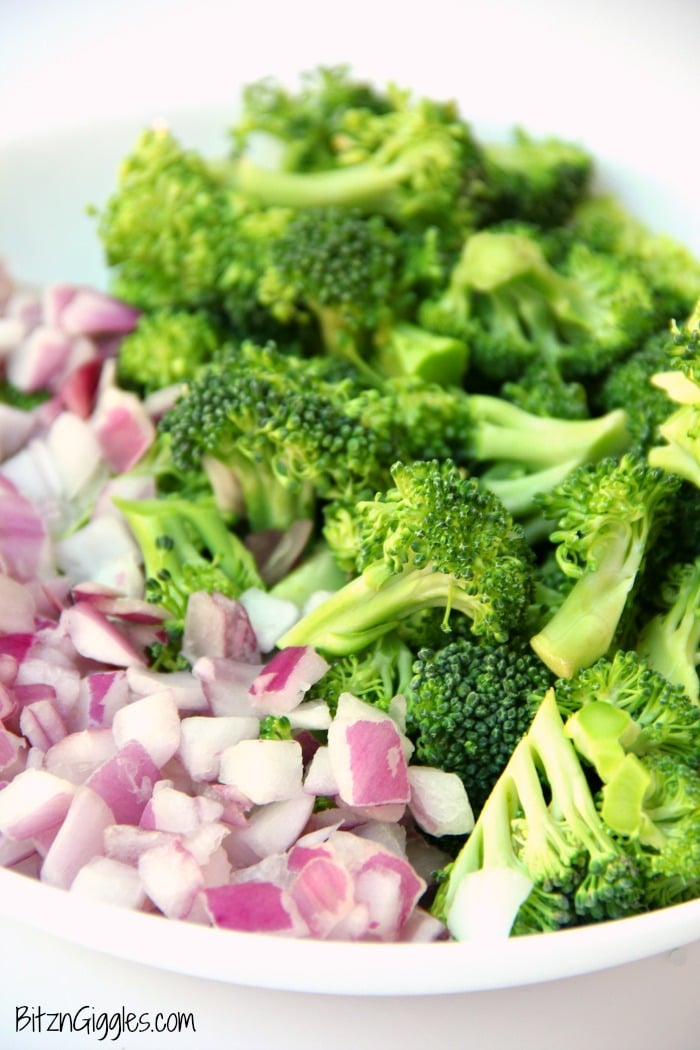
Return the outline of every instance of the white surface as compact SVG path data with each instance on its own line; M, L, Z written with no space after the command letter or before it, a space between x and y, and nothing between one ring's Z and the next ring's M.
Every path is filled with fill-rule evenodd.
M2 929L4 957L19 960L3 972L0 1014L0 1045L15 1050L117 1048L121 1050L363 1050L463 1050L667 1050L698 1050L697 976L700 971L700 944L620 968L557 982L553 985L435 997L388 997L362 1000L245 988L164 973L138 965L122 971L105 956L66 944L9 922ZM89 1014L114 1016L129 1011L155 1021L157 1013L192 1012L196 1029L163 1035L149 1032L98 1041L97 1034L15 1031L15 1006L74 1013L87 1004Z
M290 80L298 70L343 61L381 82L392 79L438 97L456 96L478 129L522 124L534 131L552 131L586 142L602 159L601 174L640 214L700 249L700 204L697 197L699 72L700 6L696 0L556 0L406 3L357 0L351 5L305 0L292 3L153 0L0 0L0 248L23 277L40 280L99 278L101 262L84 205L102 200L112 184L114 167L145 119L165 114L184 139L217 145L241 83L271 72ZM700 904L665 922L659 915L610 929L606 950L599 948L602 930L572 931L522 962L523 945L508 945L509 955L478 958L458 945L428 946L419 959L374 946L299 945L258 940L211 940L217 931L186 928L179 949L153 937L145 916L113 916L101 928L98 912L84 910L76 920L64 898L36 896L0 871L0 899L5 917L0 924L0 1046L100 1046L98 1034L15 1033L15 1006L74 1012L85 1003L97 1012L193 1010L197 1034L106 1036L104 1046L252 1050L336 1047L467 1045L483 1050L506 1048L692 1050L698 1045L700 946L673 948L700 935ZM204 979L214 964L230 980L290 985L295 993L249 988ZM661 953L639 962L542 986L540 980L618 963L651 952ZM377 982L389 997L345 998L333 991L377 991ZM473 989L462 995L415 997L416 989L433 992L442 988ZM508 990L484 990L500 982L520 985ZM114 958L93 949L99 944L120 954ZM76 923L78 945L64 940ZM311 997L311 987L330 994Z

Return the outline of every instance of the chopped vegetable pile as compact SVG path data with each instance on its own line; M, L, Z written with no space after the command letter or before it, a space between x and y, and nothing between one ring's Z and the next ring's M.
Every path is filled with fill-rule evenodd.
M292 90L269 78L247 86L221 158L186 147L162 124L144 130L122 163L109 199L91 211L110 275L107 289L57 283L37 289L0 270L0 864L65 891L172 918L234 930L344 940L419 941L518 936L635 915L700 896L700 263L683 245L649 228L596 187L593 157L577 143L514 131L508 142L481 142L454 104L360 82L344 67L314 69Z

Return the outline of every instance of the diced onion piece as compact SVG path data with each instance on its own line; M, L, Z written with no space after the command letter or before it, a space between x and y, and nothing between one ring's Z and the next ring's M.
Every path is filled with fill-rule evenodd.
M418 826L432 836L455 835L465 835L474 828L474 814L464 784L457 774L430 767L408 766L408 777L410 788L409 808Z
M221 803L209 798L199 796L193 797L185 792L176 789L169 783L165 781L155 785L153 793L142 814L140 824L142 828L159 830L182 834L188 834L194 832L204 825L218 821L225 809Z
M291 847L304 830L313 811L314 799L311 795L302 795L288 800L267 804L256 809L251 813L245 826L233 828L227 844L227 850L234 864L239 867L253 863L259 859L282 853Z
M80 869L70 887L71 891L90 899L137 910L142 907L146 899L141 878L138 871L134 866L103 856L95 856Z
M296 623L300 616L300 609L292 602L272 595L258 588L249 588L239 597L247 612L260 648L263 653L272 652L279 638Z
M192 665L201 657L238 660L248 663L260 663L260 652L257 638L244 605L221 594L198 591L190 595L187 605L182 644L182 652Z
M233 786L257 805L293 798L302 792L302 752L300 744L294 740L243 740L225 749L221 755L219 776L223 783Z
M182 919L187 918L203 885L203 876L199 865L193 856L179 840L173 840L172 842L154 847L143 854L138 860L138 870L145 892L158 909L167 917Z
M104 830L114 822L114 815L102 798L89 788L83 786L76 791L63 822L44 859L40 874L41 880L55 886L69 888L81 867L93 857L102 853Z
M277 652L264 667L250 687L250 691L261 714L287 714L300 704L309 688L320 679L329 667L325 659L310 646L293 646Z
M392 719L385 717L379 720L360 719L352 720L335 718L328 730L328 745L331 768L337 783L341 799L349 805L362 807L407 803L410 797L407 767L400 734Z
M132 664L145 662L143 654L137 651L126 636L98 610L86 602L80 602L61 613L61 623L68 633L78 653L87 658L117 667L127 667Z
M154 784L161 778L159 770L144 747L137 741L130 741L93 771L86 782L91 787L100 795L113 811L117 823L125 823L138 824L144 809L151 796Z
M20 773L0 791L0 831L14 839L32 838L58 826L64 819L76 790L72 783L45 770L30 768Z
M204 892L207 910L214 925L226 929L250 932L299 935L304 926L289 897L282 887L272 882L250 881L208 888Z
M194 715L183 719L180 724L180 733L179 756L193 782L215 781L219 775L221 754L229 747L244 739L256 739L259 731L259 721L256 717L234 716L220 716L215 718Z
M133 701L115 712L112 724L112 730L116 743L120 747L132 740L138 741L149 754L155 766L161 768L177 751L180 741L180 719L176 702L172 694L167 689Z

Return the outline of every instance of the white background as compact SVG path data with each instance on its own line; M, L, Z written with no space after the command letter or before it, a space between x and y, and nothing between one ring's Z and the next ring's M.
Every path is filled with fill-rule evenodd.
M698 0L583 0L381 2L377 0L224 3L220 0L0 0L0 249L28 278L91 277L99 270L97 251L82 206L107 192L116 158L142 120L166 114L176 129L196 129L201 107L216 107L217 121L233 109L239 84L272 72L287 80L320 63L350 62L355 71L383 83L393 80L437 97L457 96L465 114L483 128L522 124L534 131L552 131L589 143L601 156L607 181L649 218L700 249L699 171L700 7ZM469 1046L475 1050L580 1048L654 1050L691 1050L698 1045L700 1011L693 995L700 973L698 949L557 985L439 999L361 1001L234 989L130 966L7 923L0 927L0 1045L9 1047L96 1046L262 1050L303 1048ZM14 1035L14 1006L21 1003L73 1011L86 1002L98 1009L194 1010L199 1036L135 1037L99 1043L94 1036ZM51 137L69 127L69 137ZM104 125L118 119L116 131Z

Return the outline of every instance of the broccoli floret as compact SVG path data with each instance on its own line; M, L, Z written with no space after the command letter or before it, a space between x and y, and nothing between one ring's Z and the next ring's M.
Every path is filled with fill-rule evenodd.
M617 257L622 263L638 269L651 292L654 316L659 326L673 318L681 322L692 309L700 294L700 260L685 246L669 235L655 232L637 217L633 215L612 195L593 195L583 199L576 209L570 227L570 234L574 240L583 241L595 249Z
M394 632L382 637L366 649L331 659L329 668L320 680L312 686L306 695L310 698L322 699L328 704L331 714L335 714L340 696L344 693L350 693L357 698L387 712L392 702L399 695L404 695L411 677L414 655Z
M217 182L204 159L196 151L184 149L166 128L152 128L143 132L131 152L121 163L117 187L99 214L98 231L108 265L113 268L113 286L116 294L127 301L143 308L207 306L217 301L222 280L228 261L235 222L230 195Z
M386 114L392 107L389 98L368 82L356 80L347 64L328 67L321 66L301 73L298 90L291 91L274 78L266 77L246 85L243 91L241 115L231 129L232 142L237 156L248 151L252 137L266 136L272 139L279 156L279 166L286 171L308 171L334 166L337 150L337 137L342 133L344 123L355 110Z
M564 601L548 622L531 640L533 647L547 665L560 677L569 677L608 652L616 637L624 612L644 564L646 554L671 514L680 479L651 468L638 456L627 454L618 459L611 457L574 469L559 487L537 499L544 517L557 523L550 536L561 571L575 581Z
M356 551L356 574L349 583L306 615L280 639L280 646L310 644L323 651L341 655L356 652L397 627L400 622L428 608L443 608L445 628L453 611L469 616L474 632L496 640L504 639L523 617L531 599L532 577L532 556L520 530L497 498L480 488L477 481L466 477L452 462L420 461L395 464L391 471L394 487L345 508L341 536L341 558Z
M697 898L700 894L700 775L696 767L691 767L664 754L649 756L647 765L651 775L651 783L645 801L646 813L659 834L655 848L640 849L640 860L643 865L647 884L646 895L652 908L664 907Z
M380 391L372 390L359 393L348 407L348 411L357 414L396 447L402 459L449 459L478 475L484 485L498 494L510 512L520 516L533 511L533 497L562 480L574 466L623 453L630 444L626 413L620 408L600 417L577 420L541 416L526 411L506 399L486 394L468 394L458 387L446 387L414 377L386 380Z
M209 456L231 468L241 489L245 514L253 529L287 527L292 521L313 516L317 499L332 500L371 494L386 483L393 452L375 432L345 411L344 386L327 383L307 360L282 353L273 346L260 347L246 341L237 351L201 373L160 424L170 436L173 458L178 467L185 469Z
M537 140L520 128L516 128L509 142L487 142L483 147L486 176L495 220L516 219L547 226L553 226L566 222L575 206L587 196L593 171L593 157L583 146L552 137Z
M373 332L382 321L390 317L396 300L399 277L399 238L380 215L365 216L356 209L345 210L331 207L299 212L271 248L271 265L260 285L260 298L280 320L297 318L301 315L315 319L320 330L320 351L348 358L363 367Z
M197 150L185 148L166 127L153 127L143 132L121 165L116 187L102 209L97 209L98 233L111 275L114 292L121 298L144 309L210 309L222 314L236 331L244 330L247 335L269 326L257 295L258 284L267 269L269 248L293 216L289 209L256 207L229 186L224 167Z
M482 153L467 123L461 117L454 103L414 97L412 93L389 84L384 97L388 104L376 104L377 94L370 94L370 104L346 107L347 85L341 88L342 102L334 114L334 126L330 130L325 115L318 121L318 113L326 108L323 97L318 105L313 102L314 86L324 95L324 80L309 81L298 105L289 94L275 113L275 127L267 128L284 144L277 166L257 163L249 153L247 133L238 136L238 150L232 166L232 177L239 191L264 204L301 208L326 206L357 207L382 214L404 226L434 224L462 232L472 226L483 209L484 192ZM286 146L296 133L294 124L297 117L307 125L309 112L324 144L318 149L318 138L302 159ZM246 117L244 112L241 123L245 129Z
M289 717L282 715L269 715L261 719L259 727L259 738L269 740L289 740L293 739L293 735L291 723Z
M380 327L374 339L376 348L374 359L378 371L384 376L403 379L416 379L445 386L459 387L464 379L468 362L468 348L463 340L431 332L414 323L407 321L398 321Z
M181 638L188 601L191 594L197 591L218 592L229 597L236 597L251 587L264 587L251 554L238 536L232 531L212 500L201 499L195 502L177 497L133 500L114 497L114 503L123 515L140 549L143 561L145 581L145 594L148 600L164 608L170 615L164 626L168 636L170 647L176 649Z
M581 670L570 679L558 681L556 685L557 704L562 715L569 719L567 725L570 730L575 725L592 740L597 718L605 718L606 711L595 711L601 705L613 708L624 716L616 720L617 743L607 753L617 761L624 751L644 757L653 753L664 753L688 764L700 767L700 710L683 691L682 687L673 683L650 664L644 654L631 650L619 650L610 657L602 657L591 666ZM577 746L583 739L579 736Z
M613 661L601 661L598 666L580 674L580 684L568 690L565 684L556 686L559 706L566 708L580 700L584 704L569 716L564 729L581 755L594 768L601 784L597 797L601 817L608 826L632 847L636 862L644 877L646 905L651 908L683 900L695 895L700 884L700 852L697 847L697 832L700 828L700 708L632 653L618 653Z
M700 684L697 667L700 662L700 557L696 557L693 561L676 563L669 568L656 593L662 609L649 619L640 632L637 649L641 656L668 680L681 686L685 692L695 703L700 704Z
M652 377L669 366L669 333L665 330L652 336L639 348L622 361L615 364L605 376L594 396L594 404L597 411L606 412L619 408L624 409L628 418L628 426L634 447L645 453L655 440L658 426L668 417L670 405L667 395L652 383Z
M465 446L469 457L481 463L492 461L519 464L531 471L558 466L566 462L588 463L623 453L630 446L626 412L618 409L597 418L573 419L540 416L526 411L506 399L486 394L471 394L465 398L472 425L466 436Z
M466 843L446 873L433 904L433 912L446 923L458 940L470 936L460 919L470 909L470 896L477 890L480 872L510 874L520 891L521 903L502 905L495 894L480 906L494 909L494 920L519 935L635 914L645 910L643 875L631 851L603 822L579 756L565 732L553 690L547 690L526 734L521 738L482 809Z
M419 762L456 773L463 781L475 813L479 812L521 737L527 731L544 692L555 679L524 640L492 645L480 640L461 638L436 651L425 649L418 652L411 681L407 691L407 730L416 747L416 757Z
M543 363L567 380L600 374L616 360L633 349L652 326L651 302L647 286L638 272L620 263L614 256L597 253L583 244L574 244L557 267L549 262L538 231L490 228L469 236L443 293L422 303L418 316L426 328L467 340L471 365L475 372L496 381L517 380L528 367Z
M537 361L525 369L518 378L505 382L500 389L500 396L512 402L520 408L532 414L547 417L577 420L588 419L591 415L588 390L584 384L575 380L565 380L557 368L551 362ZM619 407L625 409L624 404L611 404L604 412Z
M651 465L679 475L700 488L700 398L700 300L694 312L683 327L672 323L667 349L668 365L652 376L651 382L668 397L667 415L655 430L664 443L649 447L648 460Z
M206 313L199 311L160 309L150 313L142 315L135 330L124 338L119 347L117 362L117 377L120 385L143 394L148 394L162 388L192 380L202 366L213 358L221 345L223 335L221 325Z

